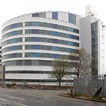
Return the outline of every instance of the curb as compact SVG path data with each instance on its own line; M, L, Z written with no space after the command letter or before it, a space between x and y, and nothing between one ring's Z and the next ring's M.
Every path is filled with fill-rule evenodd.
M78 99L85 100L97 102L104 103L106 103L105 101L101 101L97 100L87 99L75 97L63 95L57 95L60 96L69 98Z

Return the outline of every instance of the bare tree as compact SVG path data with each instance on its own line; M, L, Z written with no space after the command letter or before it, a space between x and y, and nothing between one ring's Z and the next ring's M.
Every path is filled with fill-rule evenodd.
M98 73L98 62L96 58L93 58L92 61L92 75L97 75Z
M91 71L91 63L92 65L91 55L89 53L88 54L84 48L80 48L82 49L76 50L75 49L74 53L70 53L69 56L70 61L71 60L75 60L72 65L74 66L72 66L75 71L77 75L78 78L80 75L84 75L90 73Z
M56 79L59 83L59 89L61 86L61 81L64 76L68 74L68 70L69 68L66 60L64 59L57 59L53 61L52 67L53 69L50 73L50 74L53 78L57 78Z

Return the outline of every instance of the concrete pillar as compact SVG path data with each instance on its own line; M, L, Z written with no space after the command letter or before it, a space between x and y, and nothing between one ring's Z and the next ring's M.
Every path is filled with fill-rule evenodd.
M4 66L0 66L0 81L5 82L5 67Z

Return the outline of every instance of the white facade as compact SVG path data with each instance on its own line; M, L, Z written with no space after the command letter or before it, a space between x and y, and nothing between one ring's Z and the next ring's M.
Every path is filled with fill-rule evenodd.
M103 22L96 18L91 15L89 15L81 19L80 23L80 27L81 43L81 47L85 49L90 55L91 53L92 58L98 59L97 60L97 72L94 72L95 74L102 75L106 74L105 65L105 41L106 37L105 36L105 29L103 23ZM94 25L94 29L93 27Z
M58 84L56 81L51 79L49 75L49 73L52 69L52 62L55 58L63 56L68 56L69 52L73 52L74 50L79 48L79 43L80 45L79 38L79 24L80 16L74 14L63 12L42 12L40 13L35 13L23 15L10 20L5 23L2 27L2 63L5 67L5 78L6 82L14 81L17 82L22 82L26 81L33 84L34 84L54 85ZM62 82L63 85L70 85L70 79L65 79L65 82Z
M71 13L63 12L49 12L51 11L47 12L33 13L20 16L12 19L6 22L2 27L2 63L5 67L5 78L6 82L9 82L14 81L18 83L26 81L32 84L56 85L58 84L55 79L51 79L49 73L52 69L52 61L57 58L60 57L68 56L70 52L74 52L75 49L84 48L90 55L91 53L92 58L96 58L98 62L96 75L97 74L106 74L105 67L105 35L104 31L105 31L103 23L98 19L96 18L91 14L85 14L88 16L84 17L81 17L77 15ZM74 80L71 78L64 78L63 82L62 80L62 85L70 85L70 80ZM88 7L86 13L89 13L89 9ZM71 60L72 63L75 60ZM95 11L91 11L92 13Z
M87 5L89 6L86 6L86 16L90 15L96 17L97 17L97 15L95 10L91 5Z

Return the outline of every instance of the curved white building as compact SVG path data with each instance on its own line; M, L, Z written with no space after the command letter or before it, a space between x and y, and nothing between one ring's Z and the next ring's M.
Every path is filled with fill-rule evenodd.
M22 82L26 81L33 84L38 84L53 85L57 84L55 80L51 80L49 74L49 73L52 69L51 64L52 66L52 61L58 57L68 56L69 52L73 52L74 50L79 48L79 24L80 16L71 13L63 12L40 12L38 13L33 13L20 16L12 19L6 22L2 27L2 63L5 67L5 81L8 82L14 81L17 82ZM62 81L62 85L67 84L63 82L71 82L70 81L66 80L68 81Z

